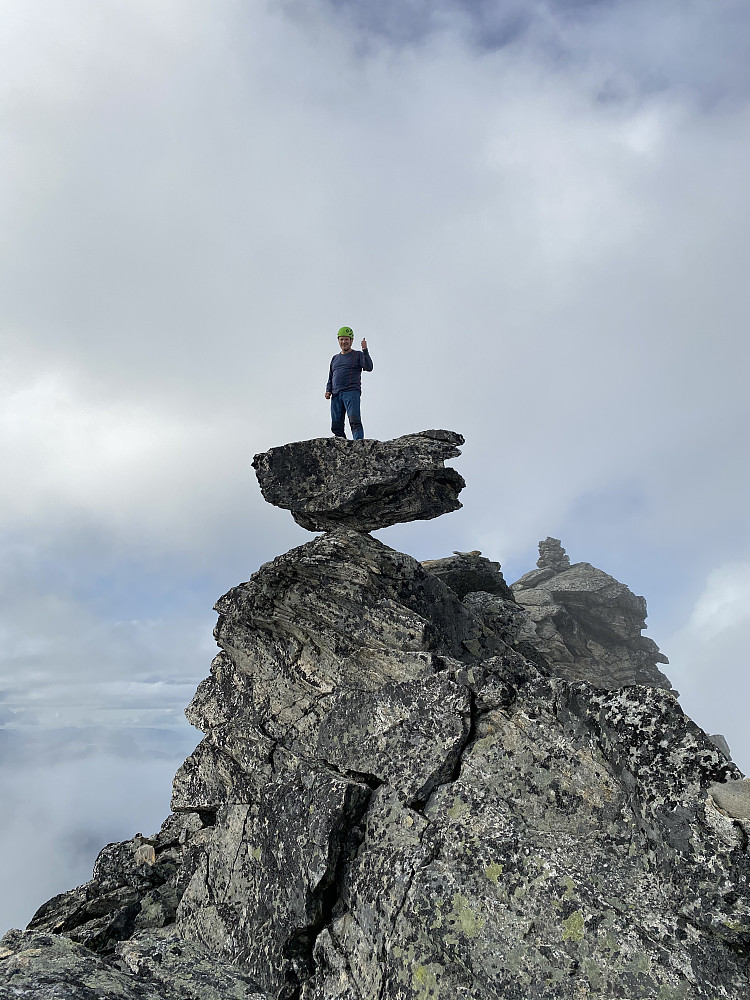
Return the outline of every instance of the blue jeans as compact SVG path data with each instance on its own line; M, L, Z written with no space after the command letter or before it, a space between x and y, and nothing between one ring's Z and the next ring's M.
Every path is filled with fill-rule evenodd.
M355 390L346 390L331 397L331 428L334 436L345 438L344 425L345 412L349 419L353 440L359 440L364 439L364 432L360 414L360 393Z

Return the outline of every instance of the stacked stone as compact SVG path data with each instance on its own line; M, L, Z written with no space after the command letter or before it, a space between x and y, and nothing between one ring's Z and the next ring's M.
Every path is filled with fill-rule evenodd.
M538 543L539 557L537 561L537 568L544 570L550 569L555 573L563 572L570 567L570 560L563 547L560 539L556 539L549 536L544 540Z

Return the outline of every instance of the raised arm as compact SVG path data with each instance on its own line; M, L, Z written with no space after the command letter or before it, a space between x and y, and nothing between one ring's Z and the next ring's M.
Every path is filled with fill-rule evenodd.
M362 339L361 344L363 359L363 370L368 372L373 370L373 363L368 351L366 339Z

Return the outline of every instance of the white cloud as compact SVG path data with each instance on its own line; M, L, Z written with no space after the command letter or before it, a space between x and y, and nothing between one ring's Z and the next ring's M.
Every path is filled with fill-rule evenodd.
M102 529L128 546L174 549L202 546L222 535L221 511L246 503L253 477L248 456L229 481L222 471L230 465L237 444L252 427L252 417L243 428L228 419L220 403L211 414L194 412L198 407L172 405L157 395L116 396L98 387L86 371L35 368L23 362L0 367L0 463L5 473L0 481L0 518L7 529L28 531L41 524L63 526L87 524Z
M744 771L750 770L750 740L747 723L747 707L750 694L750 661L748 657L750 646L750 563L729 563L710 571L687 623L669 642L668 648L672 666L670 676L681 692L683 708L707 731L723 733L727 738L735 758Z
M128 31L143 36L128 59L118 16L69 41L82 58L73 60L46 35L58 68L86 81L54 93L56 115L72 127L56 132L48 127L49 87L34 93L21 198L12 213L9 302L52 372L7 397L25 415L16 451L41 457L40 469L24 469L6 502L31 513L59 494L120 530L127 524L177 547L203 542L206 523L237 516L258 497L247 462L252 452L286 439L326 434L328 421L321 392L332 336L342 317L369 336L377 368L365 386L365 426L386 437L427 424L449 423L468 434L471 485L485 498L504 484L504 543L518 547L539 521L554 521L580 496L625 475L639 477L655 500L655 531L669 530L678 508L680 533L694 531L708 498L684 487L697 459L721 463L735 495L746 483L726 434L731 399L743 416L745 346L734 334L746 313L744 176L736 152L750 136L747 106L740 104L708 117L677 91L602 102L595 95L606 69L587 64L550 68L533 48L512 45L480 57L461 35L435 34L415 49L377 46L362 56L343 24L321 19L322 6L297 21L262 6L236 21L189 6L176 32L165 29L169 4L156 25L137 7ZM36 162L60 169L53 189L35 190ZM119 68L102 90L101 33ZM660 483L658 469L675 465ZM39 420L25 417L38 404Z
M687 627L688 632L695 639L705 642L710 642L722 634L745 625L750 619L750 562L724 566L714 571L708 577L706 588L697 601Z
M9 142L0 166L0 338L0 510L3 550L1 662L6 722L155 724L180 714L192 680L206 673L210 656L211 601L266 560L306 538L287 514L262 504L249 463L255 450L329 432L323 388L335 330L344 322L369 339L376 369L364 384L363 411L367 433L384 438L430 426L452 426L468 437L458 468L468 481L462 513L381 533L384 541L425 558L478 547L493 558L531 569L535 542L550 533L577 538L572 556L611 570L624 551L660 623L651 578L675 605L692 600L691 581L724 566L696 606L693 625L670 642L653 630L700 722L725 732L739 755L745 672L744 576L727 564L746 561L748 371L748 282L746 151L750 142L747 6L734 0L500 5L401 3L363 4L197 2L7 0L0 16L0 108Z
M160 470L184 454L185 444L199 428L176 421L169 414L131 402L118 404L108 400L87 399L62 373L47 372L24 384L18 371L6 371L2 380L0 410L1 462L10 475L4 476L0 494L1 514L11 518L43 516L53 504L97 511L102 509L116 520L123 507L144 507L150 482L158 493ZM171 469L167 476L179 480L179 470Z
M645 81L667 43L676 9L617 4L585 11L536 6L533 32L482 50L450 17L413 45L364 36L326 5L91 4L81 0L65 10L39 2L6 5L11 25L4 100L14 123L14 155L5 163L4 279L6 358L2 413L4 478L0 496L7 525L38 537L93 530L140 559L156 549L206 561L244 532L265 557L300 537L285 515L263 507L249 465L252 453L282 441L328 433L322 389L334 331L344 320L369 337L376 367L366 382L363 409L367 432L384 438L429 425L450 425L465 433L466 518L429 527L430 537L447 549L479 543L505 561L575 517L582 497L613 494L625 483L643 499L628 525L631 548L665 547L677 564L690 549L703 564L741 531L749 483L737 431L747 418L745 337L748 206L742 152L750 140L748 99L725 58L735 36L706 31L707 4L693 3L679 21L686 53L708 36L694 84L727 71L734 99L709 108L684 81L695 69L677 61L659 86L625 87L602 99L615 71ZM555 60L543 40L555 35L568 56ZM630 43L647 37L647 54Z
M24 927L39 906L54 895L89 880L95 857L107 842L130 839L137 831L149 835L156 831L169 812L171 779L176 768L174 760L130 761L113 757L96 757L83 761L46 762L44 766L4 765L0 778L0 795L4 804L4 821L0 830L3 892L0 896L0 928Z
M112 618L107 608L106 581L92 585L93 594L85 594L84 580L74 580L81 570L72 565L73 583L44 563L46 554L33 549L29 553L5 547L0 572L0 686L3 706L14 714L6 721L15 725L70 726L112 725L185 726L182 714L201 678L205 675L216 648L211 632L214 620L209 598L186 611L186 598L182 596L176 608L158 618L123 621ZM114 603L140 599L137 594L127 595L128 579L122 591L114 590ZM145 589L149 582L136 580L131 586Z

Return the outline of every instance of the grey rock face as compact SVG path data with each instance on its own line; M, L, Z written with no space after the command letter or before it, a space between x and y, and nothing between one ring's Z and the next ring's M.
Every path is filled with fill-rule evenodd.
M516 602L529 613L530 623L518 636L527 641L541 653L555 673L572 680L584 680L598 687L615 688L632 683L671 689L670 681L655 664L669 662L652 640L640 634L645 627L646 602L612 577L587 563L570 564L558 540L549 538L539 544L540 554L538 568L520 578L512 587Z
M741 996L749 980L735 949L750 941L750 915L744 833L708 801L705 788L738 773L703 732L686 719L670 693L635 687L612 693L542 675L424 567L363 534L349 531L324 536L275 560L218 602L217 639L223 648L188 713L208 736L175 783L174 809L216 808L216 821L188 863L193 873L180 903L177 926L183 934L238 960L270 995L311 1000L395 998L598 997L713 996L717 966L728 996ZM693 930L685 939L681 929L689 918Z
M198 1000L271 1000L235 963L218 959L210 950L199 944L179 936L171 928L162 931L140 932L117 945L116 952L119 966L142 981L150 982L165 998L173 996L181 1000L194 997Z
M514 597L502 574L500 564L483 557L479 551L465 553L456 552L450 557L425 561L421 564L431 573L436 576L449 587L463 600L469 592L483 592L512 601Z
M10 930L0 942L0 997L10 999L43 1000L167 1000L270 1000L235 964L217 958L201 945L180 938L173 932L141 932L117 946L118 963L112 962L64 936L36 931Z
M529 616L525 609L512 600L508 600L498 596L483 591L468 593L464 596L463 603L468 609L508 645L517 645L521 635L528 629Z
M710 738L715 745L724 753L727 759L731 760L732 758L731 750L725 737L720 734L711 734Z
M115 969L97 954L65 937L36 931L11 930L0 941L0 995L3 999L28 998L43 1000L60 997L69 1000L157 1000L166 1000L165 994Z
M583 563L563 569L556 549L516 593L539 595L525 607L482 588L459 594L424 566L358 530L343 529L323 535L269 562L219 600L215 635L220 649L186 714L206 737L174 777L172 815L157 836L106 847L90 883L47 903L34 918L36 930L9 932L0 948L0 996L200 1000L499 1000L653 1000L744 1000L750 993L750 829L743 776L711 738L684 715L673 693L652 684L612 687L548 674L545 664L554 635L540 633L530 610L553 598L577 625L568 652L613 671L598 647L635 652L646 605L615 580ZM69 939L76 935L101 954Z
M147 842L139 835L129 841L107 845L100 853L96 861L91 881L71 891L54 897L38 909L29 924L30 930L64 934L95 952L106 954L112 953L117 942L144 928L159 928L174 922L181 891L179 880L184 845L203 826L199 816L195 814L171 817L166 820L158 834Z
M440 785L421 811L408 810L385 785L376 791L365 815L363 845L342 872L340 903L315 944L316 971L301 992L305 1000L339 997L448 998L459 997L697 997L740 996L747 987L748 890L735 894L749 868L741 831L705 816L702 790L709 774L725 767L702 733L685 718L670 695L641 688L626 689L616 697L560 680L507 674L501 662L477 684L478 693L503 677L516 697L486 700L453 781ZM651 727L668 734L666 746L652 756ZM732 859L727 870L722 859L728 849Z
M496 635L509 645L515 644L528 620L528 615L516 602L512 591L505 581L499 563L483 557L479 551L466 552L455 552L449 557L421 562L423 567L432 575L438 578L456 594L473 614Z
M291 995L313 971L312 944L327 922L341 865L359 844L361 822L373 790L386 783L400 800L417 805L452 774L471 729L471 692L457 678L482 655L493 655L503 644L467 611L456 596L416 562L360 532L342 531L323 536L272 561L217 603L220 618L214 635L223 649L212 665L212 677L200 687L187 716L208 735L174 780L174 810L216 810L216 827L189 862L193 872L180 905L178 923L183 932L241 961L263 988L278 996Z
M311 531L326 531L344 527L366 532L401 522L433 518L462 507L457 497L465 485L463 478L453 469L444 467L445 459L460 455L458 448L465 440L459 433L443 430L429 430L382 442L374 440L350 441L334 438L322 438L288 444L254 456L253 464L263 496L270 503L291 511L298 524Z

